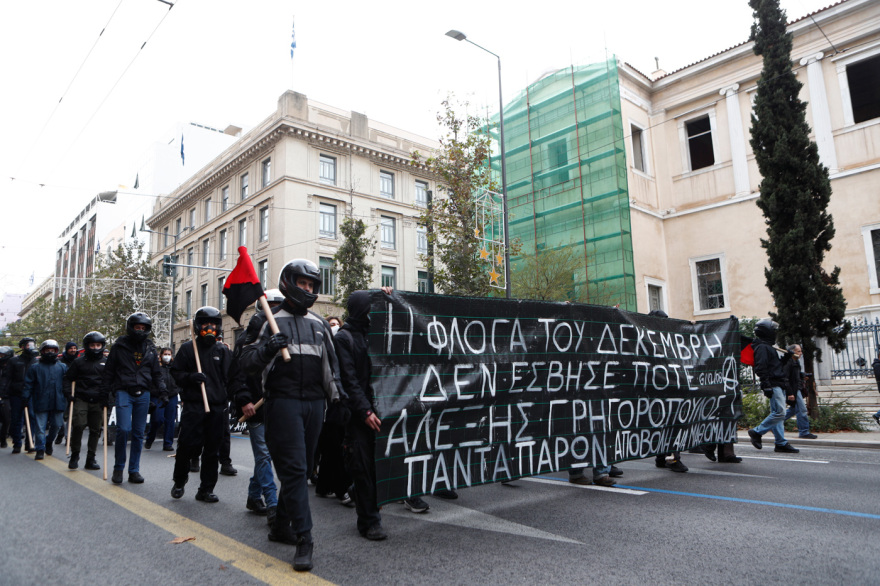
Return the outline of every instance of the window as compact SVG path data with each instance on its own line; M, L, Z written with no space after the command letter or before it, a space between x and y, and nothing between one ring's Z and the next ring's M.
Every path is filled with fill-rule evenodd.
M319 267L322 284L318 293L325 295L335 295L335 275L333 272L333 259L326 257L319 257Z
M163 246L166 247L169 245L169 227L166 226L163 230Z
M222 261L226 260L227 256L227 230L225 229L220 231L218 241L219 239L219 260Z
M268 260L261 260L258 264L258 277L260 280L262 286L265 290L267 288L268 278Z
M334 185L336 184L336 158L324 155L320 155L319 160L319 180L323 183Z
M241 176L240 188L241 200L245 200L249 194L249 176L247 172Z
M394 197L394 176L392 173L384 171L380 171L380 195L393 199Z
M429 273L426 271L418 271L418 292L423 293L429 293L433 292L429 278Z
M183 219L179 218L176 220L175 229L175 236L179 236L181 234L182 230L182 220Z
M247 246L247 220L246 218L239 221L238 226L238 231L239 235L238 246Z
M665 284L663 281L649 277L645 277L645 283L647 291L648 311L660 310L667 311L667 302L666 297Z
M186 319L192 319L192 291L188 290L185 294L185 313Z
M229 208L229 186L224 186L221 191L221 212L226 212Z
M208 197L205 201L204 210L204 222L207 223L211 218L211 208L212 198Z
M271 179L271 159L265 159L261 165L261 185L264 189L270 183Z
M207 282L201 285L200 289L201 297L200 295L201 301L201 307L204 307L208 305L208 287Z
M693 171L714 165L715 162L711 126L709 115L685 122L690 168Z
M320 224L319 227L319 236L326 238L336 238L336 206L334 205L321 203L319 207Z
M569 171L565 168L568 164L568 157L567 140L565 138L549 143L547 147L548 153L548 165L547 170L557 170L556 172L549 175L548 178L550 184L556 184L563 183L569 180Z
M632 165L634 169L643 172L647 172L644 138L644 131L640 128L634 125L631 125L631 137L633 156L633 161Z
M427 207L428 203L428 183L420 181L415 181L415 205L421 207Z
M880 118L880 55L847 65L846 74L853 117L853 122L855 124L876 118Z
M416 252L421 255L428 255L428 247L427 228L423 226L419 226L417 229L417 237Z
M395 219L391 217L382 216L380 221L381 231L381 237L380 242L381 248L388 249L396 249L396 240Z
M723 254L690 259L695 314L715 313L728 311L728 299L724 277L725 271L725 258Z
M869 294L880 294L880 224L867 225L861 228L868 267L869 289Z
M189 226L191 230L195 227L196 215L196 209L194 208L190 210L189 215Z
M192 266L194 263L194 248L190 247L187 251L187 260L186 265L187 263L187 276L191 276L193 274L193 270Z
M259 216L260 242L264 242L268 241L269 235L269 208L270 207L266 206L260 209Z
M381 287L389 287L396 288L396 268L385 266L381 266Z
M206 267L210 266L209 261L209 249L210 243L209 239L205 239L202 244L202 267Z
M223 293L223 289L225 284L226 277L219 277L217 280L217 295L218 293L217 302L217 308L222 311L226 308L226 297Z

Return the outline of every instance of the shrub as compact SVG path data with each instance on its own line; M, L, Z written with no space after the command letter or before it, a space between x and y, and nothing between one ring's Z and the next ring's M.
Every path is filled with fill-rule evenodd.
M866 431L863 424L865 420L863 415L859 412L854 410L847 401L835 402L823 402L820 398L819 405L819 415L817 419L810 418L810 426L811 432ZM738 424L741 429L751 429L760 424L770 413L769 401L759 390L754 392L743 392L743 415ZM789 432L796 431L796 419L793 417L785 423L785 430Z

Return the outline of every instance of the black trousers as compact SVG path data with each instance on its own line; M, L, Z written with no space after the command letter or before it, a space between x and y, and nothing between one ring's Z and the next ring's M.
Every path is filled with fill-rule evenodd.
M363 535L371 526L381 523L381 518L377 501L375 455L375 432L363 422L352 419L347 426L344 443L345 465L354 481L358 531Z
M223 427L226 423L226 417L222 408L211 405L211 412L205 413L202 403L185 403L181 414L180 431L173 475L174 482L179 485L187 484L191 459L202 453L202 461L200 473L200 490L211 492L215 487L218 477L218 457L219 447L223 437Z
M324 399L305 401L291 398L269 399L264 406L266 432L266 442L280 482L279 499L276 516L276 527L290 526L297 536L311 531L313 525L310 512L307 478L314 465L314 457L323 422Z
M333 493L340 499L348 489L352 481L350 474L347 470L343 458L343 443L346 433L345 427L336 423L325 421L318 441L319 469L316 491L323 494Z
M8 400L2 400L0 403L0 442L6 442L6 438L11 434L11 410Z
M231 465L232 463L230 455L231 451L231 436L229 412L228 406L224 411L225 422L224 429L224 434L220 444L219 453L219 460L220 464Z

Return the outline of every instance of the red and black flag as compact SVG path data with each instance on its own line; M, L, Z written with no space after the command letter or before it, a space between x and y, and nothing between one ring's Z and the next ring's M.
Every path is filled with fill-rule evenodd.
M752 345L753 338L741 335L741 349L740 356L742 365L754 366L754 353Z
M227 278L222 293L227 297L227 314L240 324L241 315L247 307L264 295L264 290L245 246L238 247L239 257L234 269Z

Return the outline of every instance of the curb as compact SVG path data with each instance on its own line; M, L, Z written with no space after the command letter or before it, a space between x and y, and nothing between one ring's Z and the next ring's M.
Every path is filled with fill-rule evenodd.
M792 444L798 446L807 446L826 447L847 448L880 449L880 442L876 441L869 441L842 439L827 439L821 438L813 440L799 438L795 436L787 439ZM750 445L750 439L748 435L738 435L737 438L740 444Z

